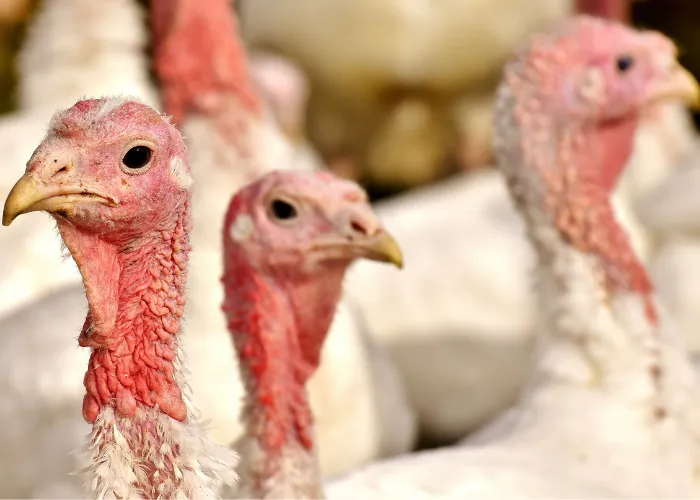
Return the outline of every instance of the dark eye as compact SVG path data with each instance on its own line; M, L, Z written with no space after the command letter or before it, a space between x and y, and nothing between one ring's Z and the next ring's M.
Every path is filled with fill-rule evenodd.
M295 218L297 215L297 209L291 204L282 200L276 199L271 202L271 210L275 218L282 220L289 220Z
M619 57L616 61L616 67L619 72L623 73L629 70L634 64L634 60L632 56L625 55Z
M130 169L139 169L144 167L150 162L152 155L152 150L146 146L135 146L127 151L122 160L123 164Z

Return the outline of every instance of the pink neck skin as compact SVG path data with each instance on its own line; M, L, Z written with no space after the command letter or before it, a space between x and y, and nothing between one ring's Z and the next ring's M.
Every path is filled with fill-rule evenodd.
M180 422L187 420L187 409L175 376L174 361L177 355L180 321L185 303L184 295L189 248L190 209L188 200L160 229L127 241L111 241L83 232L61 217L56 217L62 237L79 267L85 286L90 309L79 339L79 345L90 347L92 351L84 383L87 392L83 404L83 418L93 425L105 408L112 407L117 417L132 418L157 405L161 412ZM142 440L137 436L157 432L152 426L146 425L136 431L120 428L134 454L139 457ZM144 468L153 461L144 456Z
M609 295L620 293L636 293L643 301L647 319L652 327L658 326L658 317L652 296L654 288L646 270L634 251L628 236L616 220L610 198L616 182L629 159L633 148L638 116L630 116L623 119L584 128L577 133L567 129L547 135L556 138L561 146L556 155L556 165L540 160L531 160L531 167L540 172L540 177L545 193L544 206L545 213L551 214L553 224L567 244L583 253L596 256L604 276L604 283ZM662 391L662 364L657 339L650 339L649 346L650 363L648 372L659 395ZM653 417L657 420L663 419L667 412L661 399L653 409ZM547 242L539 241L535 236L534 241L539 248L540 258L547 261ZM526 157L537 158L524 149ZM517 200L519 195L514 191Z
M249 77L245 54L237 32L237 24L230 0L151 0L151 17L154 47L155 70L161 82L164 110L173 117L175 123L181 124L187 114L193 112L216 115L221 112L222 100L234 95L240 105L250 113L259 115L261 106Z
M321 349L334 315L342 290L342 280L348 263L340 263L325 266L321 280L317 275L303 275L295 270L294 275L262 275L243 260L229 253L225 266L225 298L224 309L239 358L242 377L247 390L247 401L243 416L248 435L255 440L265 457L260 468L252 467L249 488L256 496L266 497L268 484L278 481L295 482L282 476L289 470L289 458L301 464L315 463L313 437L313 419L308 400L305 384L318 367ZM313 485L296 485L306 491L322 492L317 472L310 481L316 481ZM287 461L284 470L282 460Z
M561 162L563 166L558 170L560 177L556 183L551 182L547 202L553 214L554 223L566 242L582 251L598 256L605 273L606 285L611 290L638 292L645 300L648 319L654 324L658 319L651 297L653 286L645 268L638 258L627 235L616 220L610 199L616 183L632 152L638 116L631 116L626 118L585 129L574 141L574 155L577 164Z

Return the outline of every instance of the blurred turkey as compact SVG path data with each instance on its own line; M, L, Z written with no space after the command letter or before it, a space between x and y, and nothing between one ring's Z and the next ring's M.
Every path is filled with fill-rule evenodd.
M405 379L410 399L418 412L422 432L430 442L445 443L466 435L489 420L513 402L522 385L531 352L532 332L536 320L535 299L530 288L530 272L533 262L532 250L524 238L524 229L511 204L501 174L495 170L464 175L378 204L378 213L402 243L408 267L399 275L392 275L383 269L371 269L361 264L351 271L346 287L361 307L381 344L387 347ZM669 103L657 108L637 130L634 153L613 199L618 217L631 235L636 252L646 261L654 248L649 236L632 208L632 204L670 174L689 146L688 134L692 129L687 110L680 103ZM583 2L576 8L583 12L624 19L628 10L602 3ZM379 284L370 290L361 287L371 273L384 273L374 279ZM697 338L697 329L683 329L686 337Z
M647 119L647 136L638 138L638 158L646 167L639 170L638 182L630 183L633 189L638 188L634 196L636 216L649 233L653 248L649 269L663 301L680 330L684 332L688 348L697 356L700 352L700 336L696 333L700 324L700 309L697 302L700 294L700 205L697 193L700 189L700 140L690 114L680 106L666 106ZM697 49L698 3L682 0L667 2L649 1L634 3L634 17L644 24L667 30L677 40L682 48L679 59L697 74L700 69L700 53Z
M524 36L569 13L571 0L499 0L494 2L454 0L384 0L338 1L306 0L291 2L279 0L244 0L240 6L244 36L253 49L261 48L288 56L300 64L309 75L312 90L308 110L308 135L332 169L347 171L359 169L361 178L372 189L388 192L421 184L443 176L458 162L465 167L480 166L490 159L490 112L493 90L501 66L512 49Z
M697 304L700 293L700 198L697 194L700 190L700 141L695 133L686 132L685 137L691 140L691 146L686 150L678 168L659 185L649 191L637 202L637 211L639 218L654 236L655 249L654 256L650 263L650 270L664 302L680 329L685 332L689 348L697 357L700 352L700 336L691 334L697 331L700 324L700 309Z
M145 55L146 34L140 9L128 0L105 0L98 3L91 0L44 0L32 20L17 62L20 77L18 88L20 110L0 117L0 149L3 153L3 167L0 171L0 198L5 198L18 174L43 135L49 118L56 108L69 106L85 95L127 94L136 96L153 105L157 104L157 96L150 83ZM54 228L55 224L45 213L34 213L0 232L0 314L10 311L43 293L69 282L79 283L80 277L74 265L62 265L59 239Z

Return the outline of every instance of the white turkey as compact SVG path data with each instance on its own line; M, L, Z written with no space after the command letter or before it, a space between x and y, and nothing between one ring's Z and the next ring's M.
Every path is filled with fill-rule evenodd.
M696 469L700 456L698 415L700 392L679 334L665 320L662 308L657 304L649 276L615 217L609 197L632 151L640 111L672 96L698 102L700 90L695 79L676 62L676 46L660 33L635 31L615 22L579 16L546 33L533 36L506 67L498 94L494 123L494 149L514 203L526 222L527 234L536 251L536 291L541 315L536 330L536 353L526 387L515 408L493 424L474 445L424 452L371 465L328 485L329 498L604 497L696 497L700 492Z
M535 258L530 245L524 237L524 228L508 196L502 173L496 169L464 175L379 203L376 209L402 242L409 264L404 272L396 275L360 264L349 273L347 289L364 313L380 344L387 348L405 380L410 400L418 412L422 432L431 442L446 443L463 437L512 404L522 385L527 364L532 352L533 332L537 316L534 297L527 284ZM630 234L637 252L644 262L654 253L653 237L639 221L633 208L636 200L670 174L688 146L689 117L684 104L670 99L647 109L636 134L634 151L613 198L618 218ZM367 290L361 285L377 273L376 287ZM683 331L690 342L697 338L697 330L688 328Z

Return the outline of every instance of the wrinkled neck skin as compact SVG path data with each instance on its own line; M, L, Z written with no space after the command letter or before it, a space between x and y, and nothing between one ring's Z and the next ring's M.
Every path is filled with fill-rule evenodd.
M321 348L333 318L341 292L342 279L347 266L340 265L324 270L323 281L314 276L302 277L297 273L294 280L261 275L242 262L228 265L225 279L226 297L224 307L240 361L239 365L246 390L246 397L242 417L248 438L242 445L240 498L324 498L313 440L313 418L305 385L318 366ZM292 283L285 288L277 283Z
M59 217L58 227L82 274L90 309L79 338L79 344L92 350L84 383L86 390L83 405L83 418L94 426L89 446L92 457L92 492L98 496L125 498L164 498L214 495L217 483L209 471L203 469L199 454L208 460L204 453L218 454L216 450L204 450L208 445L192 414L187 394L183 394L184 378L179 359L178 333L185 300L184 296L189 246L190 208L188 200L157 230L121 241L85 233ZM212 464L223 465L227 457L211 458Z
M635 116L600 126L580 129L554 128L552 133L541 137L555 138L558 150L550 154L524 154L525 161L532 166L509 172L509 181L513 198L527 221L528 234L538 254L536 274L542 314L538 332L539 347L533 384L541 387L548 383L592 387L605 387L614 392L619 389L636 404L643 403L655 418L664 418L666 411L661 393L664 370L661 358L661 345L657 312L653 299L653 287L644 267L635 254L628 236L616 221L610 199L616 181L631 153L637 120ZM539 173L536 185L522 173L534 170ZM632 384L637 384L637 390L624 392Z

